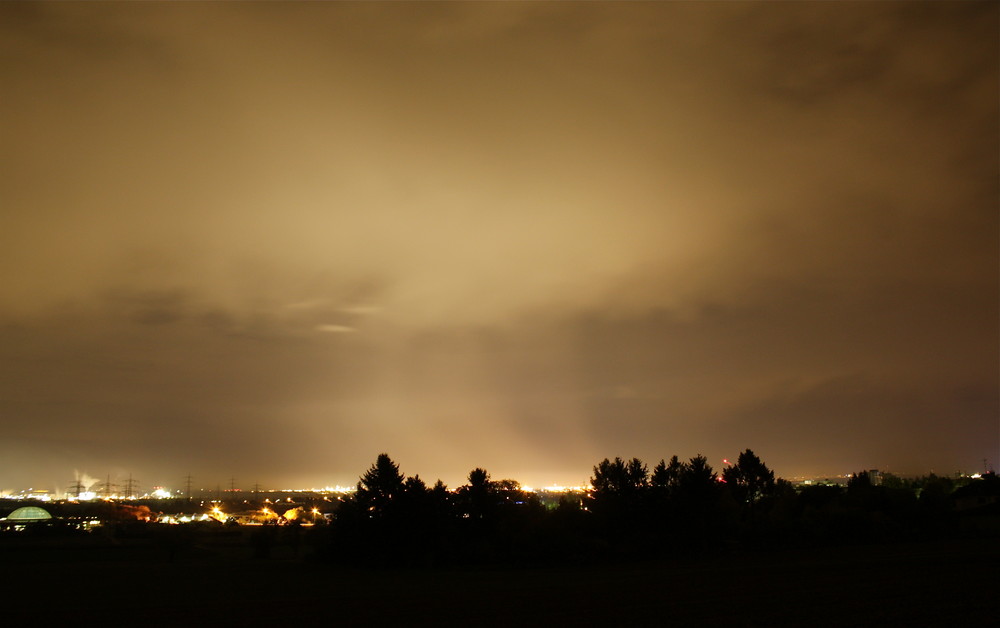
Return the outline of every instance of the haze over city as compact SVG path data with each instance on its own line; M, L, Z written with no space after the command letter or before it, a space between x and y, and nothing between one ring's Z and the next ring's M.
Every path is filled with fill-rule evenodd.
M405 473L457 487L474 467L533 486L583 484L603 457L683 458L704 454L714 466L750 447L781 477L823 476L876 468L898 474L976 472L1000 460L1000 176L1000 38L996 3L6 3L0 4L0 216L0 490L45 487L64 491L77 475L128 477L180 490L188 473L201 486L313 487L354 484L380 452L388 452Z

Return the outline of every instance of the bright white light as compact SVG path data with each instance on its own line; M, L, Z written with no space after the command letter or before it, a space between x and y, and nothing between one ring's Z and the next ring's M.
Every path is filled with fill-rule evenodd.
M583 486L579 486L571 487L559 485L545 486L542 490L553 493L569 493L586 492L592 489L591 487Z

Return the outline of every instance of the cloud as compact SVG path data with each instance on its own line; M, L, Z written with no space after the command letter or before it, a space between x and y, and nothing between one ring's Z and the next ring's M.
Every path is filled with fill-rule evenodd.
M445 459L451 471L486 463L585 469L605 455L695 455L686 444L701 438L722 449L719 425L774 403L777 390L858 376L879 391L934 391L927 402L946 409L949 391L995 387L998 303L997 9L994 5L798 4L586 4L298 5L138 5L126 11L101 5L0 6L4 85L0 181L6 213L0 243L0 319L5 415L19 416L18 439L37 451L35 426L72 435L63 446L84 456L121 450L117 435L106 448L82 428L91 421L113 435L140 418L159 439L175 438L160 423L187 426L207 454L234 439L263 457L278 430L298 446L362 470L379 451L398 446L421 474ZM863 395L833 385L827 396L856 399L870 411L909 406L892 393ZM815 417L825 397L803 395L795 410Z
M354 328L346 326L334 324L324 324L316 327L317 330L319 331L331 333L352 333L356 331Z
M130 41L155 40L184 72L150 74L118 67L118 55L98 55L85 61L97 88L70 85L82 98L53 98L57 84L18 75L8 155L20 154L10 175L13 216L3 241L4 310L29 312L114 289L161 292L183 289L213 307L241 316L279 316L279 303L335 302L362 283L387 316L405 325L492 324L532 312L665 308L687 309L748 297L747 288L766 281L865 283L894 278L955 249L953 242L928 241L941 236L960 241L991 226L977 172L966 170L969 150L990 164L997 158L976 125L993 102L981 96L992 75L976 39L922 35L937 18L877 7L867 11L804 7L779 16L763 7L677 11L675 22L650 19L670 7L612 11L573 7L555 13L572 25L552 32L532 20L554 21L551 10L462 9L419 12L416 24L380 23L378 41L349 37L326 44L314 25L291 39L305 12L281 13L266 29L290 47L267 52L259 47L263 12L237 12L243 31L219 23L227 43L195 33L178 46L179 25L119 17L110 25ZM965 77L955 86L952 72L920 69L927 46L941 54L936 63ZM375 25L381 12L342 10L330 14ZM945 89L951 93L950 110L927 109L921 102ZM965 276L983 260L971 256L941 280ZM469 28L491 32L492 47L456 34ZM28 109L30 92L46 96L44 107ZM205 10L205 20L228 21L227 11ZM972 25L974 16L955 10L949 18ZM168 312L149 310L148 321L168 320ZM703 39L675 36L692 25ZM335 59L353 51L357 67ZM518 76L518 91L508 89L507 75ZM53 69L58 61L41 59L33 63ZM968 257L985 244L961 248Z
M383 311L382 307L370 305L356 305L352 306L348 306L339 308L339 312L361 316L372 315L377 314Z

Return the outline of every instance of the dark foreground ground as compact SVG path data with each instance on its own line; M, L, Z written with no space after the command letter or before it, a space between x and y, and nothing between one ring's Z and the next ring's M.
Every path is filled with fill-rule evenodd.
M121 543L0 543L0 622L9 625L32 619L33 625L238 626L540 626L1000 626L1000 538L941 541L765 552L738 552L697 559L579 567L392 569L355 569L304 560L277 547L268 558L255 558L245 545L209 548L170 558L161 546Z

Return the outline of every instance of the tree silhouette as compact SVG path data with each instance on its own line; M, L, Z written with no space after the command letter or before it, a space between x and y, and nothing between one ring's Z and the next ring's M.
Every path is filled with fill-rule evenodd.
M521 490L521 485L518 481L511 479L503 479L496 482L495 483L497 490L502 491L511 491L515 492Z
M718 521L719 484L717 476L705 457L699 454L682 466L678 481L676 502L682 518L679 522L681 536L690 547L707 544L716 532Z
M627 463L617 456L613 462L606 458L593 468L594 475L591 479L591 483L594 488L595 497L601 497L615 495L628 498L637 494L649 485L649 478L647 468L637 457Z
M394 463L387 454L381 453L370 469L360 478L355 496L358 503L363 509L368 511L370 517L379 518L386 516L391 510L393 501L401 495L404 489L404 476L399 470L398 464Z
M496 486L490 479L489 473L485 469L475 468L469 473L467 485L461 487L458 492L459 502L463 516L476 520L490 519L494 509Z
M676 540L671 538L677 526L676 520L681 514L675 506L678 499L678 487L684 466L675 454L668 463L662 459L654 468L650 476L650 488L649 513L651 517L655 536L655 542L662 547Z
M589 497L589 509L594 513L597 527L609 542L623 546L629 545L635 546L639 543L638 539L648 527L645 521L645 503L646 493L649 487L649 478L647 467L636 457L627 462L617 456L613 462L606 458L593 468L594 474L590 481L594 488Z
M711 551L724 543L766 545L799 542L887 539L898 533L948 533L957 527L955 480L933 476L909 482L892 478L896 486L873 486L873 478L864 470L852 476L847 486L809 486L798 489L775 475L751 449L744 450L734 465L722 471L723 484L703 454L682 463L676 456L658 462L650 473L640 459L606 458L593 467L592 490L583 496L566 494L547 510L538 495L525 491L515 479L492 480L485 469L478 467L469 472L468 483L452 493L439 479L431 489L419 476L405 477L390 457L383 453L359 479L355 496L342 500L329 527L321 532L329 541L325 550L335 559L370 565L420 565L510 562L516 564L549 560L635 559ZM966 488L992 487L982 501L993 500L998 492L995 474ZM981 495L969 493L964 504Z
M470 490L485 492L490 490L491 486L490 475L485 469L479 468L475 468L470 473L468 477Z
M717 490L717 482L718 478L705 456L699 454L681 467L678 479L678 488L681 493L688 497L700 498L715 494Z
M430 491L420 477L416 475L405 479L399 499L400 505L399 511L402 515L418 522L423 522L429 513L431 505Z
M442 518L446 515L451 503L451 495L446 486L439 478L429 492L430 501L436 518Z
M659 501L668 498L676 491L684 465L679 460L675 454L668 464L662 459L654 468L650 476L650 485L653 489L654 494Z
M867 471L862 471L857 473L853 473L848 480L847 486L849 490L858 491L864 491L869 489L873 486L870 475Z
M669 480L667 467L664 459L661 460L654 468L650 476L650 483L652 487L665 490L669 487Z
M740 454L736 465L730 466L723 471L723 478L728 489L738 503L748 506L752 514L754 505L764 497L772 495L775 488L774 473L748 448Z
M494 482L494 488L497 498L497 503L502 509L507 510L528 504L534 500L532 495L524 491L519 481L511 479L505 479Z

